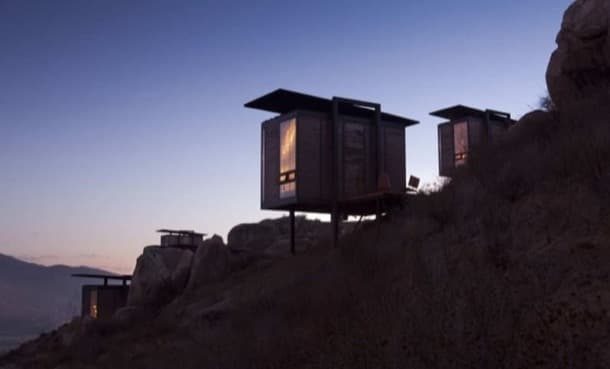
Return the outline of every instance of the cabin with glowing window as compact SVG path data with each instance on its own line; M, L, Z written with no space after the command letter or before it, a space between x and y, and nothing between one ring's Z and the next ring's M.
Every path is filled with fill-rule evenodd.
M128 281L133 277L126 275L81 274L72 274L73 277L96 279L103 280L103 284L87 285L82 285L82 293L81 316L96 319L111 319L115 312L121 308L126 306L129 289ZM119 281L121 284L113 284L108 282L111 281Z
M335 219L339 216L376 214L374 201L366 201L375 195L404 194L406 189L406 167L405 128L419 123L414 120L382 112L380 104L337 97L328 99L282 89L279 89L245 104L246 107L274 113L278 115L262 123L261 138L261 209L325 213L330 213Z
M458 167L467 164L470 153L475 147L485 144L492 143L500 138L515 122L508 113L488 109L481 110L461 105L458 105L430 113L431 115L449 120L438 125L438 140L439 172L440 176L450 177Z

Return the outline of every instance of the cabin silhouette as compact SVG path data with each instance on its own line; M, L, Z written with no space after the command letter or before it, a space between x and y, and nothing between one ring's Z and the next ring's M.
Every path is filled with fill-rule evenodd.
M293 221L295 211L331 214L335 242L337 237L340 219L350 215L379 215L383 208L397 202L406 193L406 173L405 128L420 123L411 119L383 112L380 104L352 99L336 97L328 99L283 89L279 89L245 104L246 107L278 114L263 122L261 129L261 209L289 211ZM292 241L294 251L294 231Z
M96 319L110 319L118 309L126 306L129 289L129 282L133 277L129 275L84 274L73 274L72 277L95 279L104 281L97 284L82 285L82 293L81 316ZM122 284L112 284L108 281L117 281Z
M468 163L470 152L476 147L497 141L516 121L511 118L511 114L490 109L482 110L461 105L457 105L430 113L430 115L449 120L438 125L439 176L451 177L457 168Z

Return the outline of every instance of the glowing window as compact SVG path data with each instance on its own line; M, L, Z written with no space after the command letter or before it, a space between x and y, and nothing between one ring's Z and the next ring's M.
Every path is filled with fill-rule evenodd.
M280 123L280 198L288 198L296 196L296 119L292 119Z
M96 319L98 316L98 297L97 290L92 290L90 296L90 310L89 314L92 318Z
M453 125L454 133L454 143L455 165L456 167L465 164L468 156L468 127L467 122L460 122Z
M266 138L265 138L267 133L263 127L262 132L261 155L261 178L262 182L261 189L261 197L263 202L265 201L266 183L266 175L267 175L265 162L266 164Z

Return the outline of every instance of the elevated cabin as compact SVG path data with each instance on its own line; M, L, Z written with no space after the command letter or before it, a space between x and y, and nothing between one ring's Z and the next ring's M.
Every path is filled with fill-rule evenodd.
M290 211L292 217L295 211L325 213L330 213L336 225L339 216L377 214L374 198L404 194L406 190L406 167L405 128L419 123L414 120L383 112L380 104L336 97L328 99L282 89L279 89L245 104L244 106L277 114L277 116L263 122L261 130L261 209Z
M204 238L207 235L203 233L198 233L194 231L190 230L179 230L161 229L156 232L163 234L160 236L161 247L171 247L188 249L195 250L203 244Z
M439 175L450 177L457 167L467 164L471 150L477 146L495 141L515 123L510 114L489 109L481 110L461 105L459 105L429 113L432 115L449 121L438 124Z
M72 274L73 277L96 279L103 280L103 284L87 285L82 285L82 293L81 316L96 319L111 319L115 312L121 308L126 306L129 289L128 281L131 281L132 276L124 275L120 276L114 275L90 274ZM122 282L119 284L110 284L109 281L117 281Z

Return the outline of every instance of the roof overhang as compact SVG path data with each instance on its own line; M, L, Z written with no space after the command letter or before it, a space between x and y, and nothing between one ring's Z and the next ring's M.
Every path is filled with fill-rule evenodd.
M488 110L482 110L462 105L457 105L455 106L443 109L430 113L430 115L446 119L452 121L469 117L475 117L483 119L487 116L489 116L491 120L506 121L511 124L517 122L512 119L509 113L487 109Z
M332 113L333 100L282 89L278 89L274 91L247 103L243 106L251 108L280 114L284 114L298 110L303 110L326 113ZM341 113L354 116L366 117L370 117L372 110L369 108L355 104L348 105L342 104ZM381 112L381 121L396 123L406 126L418 125L418 121L392 114Z
M196 232L192 230L178 230L164 229L160 229L156 232L161 233L168 235L189 236L200 236L204 237L208 234Z
M73 277L98 279L111 280L128 281L132 279L132 275L119 275L105 274L83 273L76 273L71 275Z

